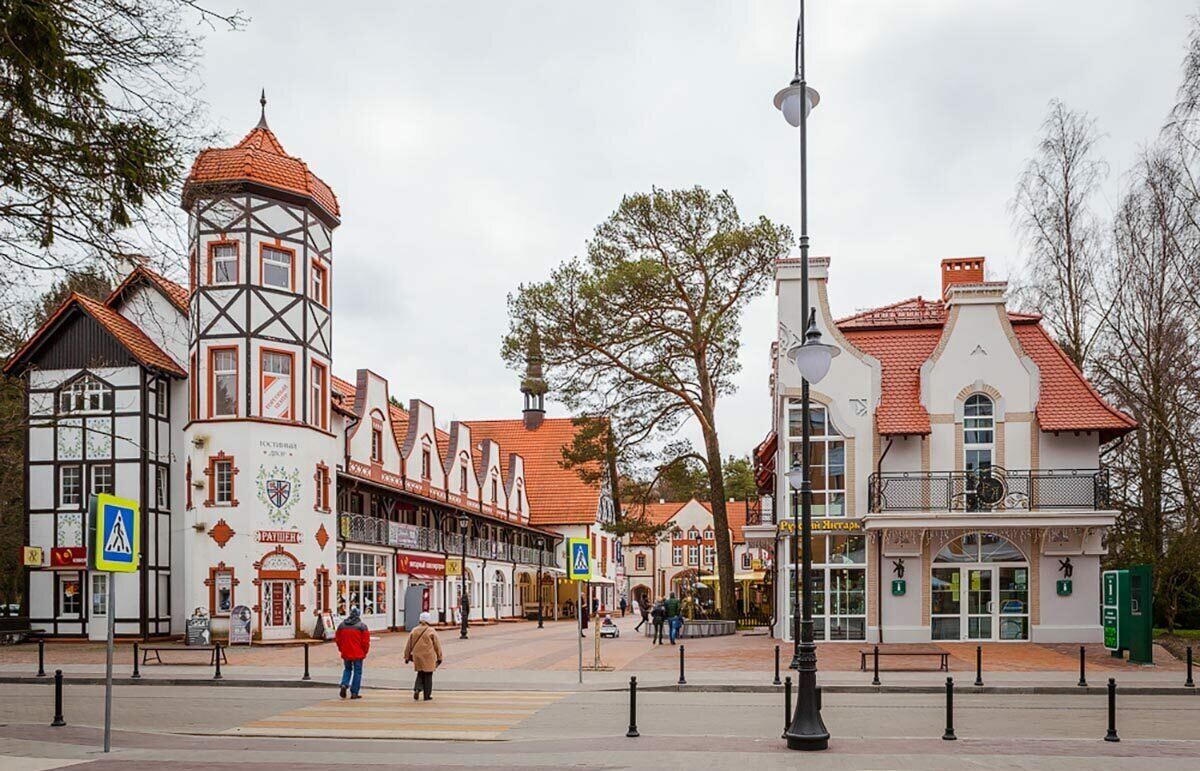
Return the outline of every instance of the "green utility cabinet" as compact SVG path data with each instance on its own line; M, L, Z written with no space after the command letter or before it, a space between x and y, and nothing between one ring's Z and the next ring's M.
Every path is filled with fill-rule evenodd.
M1129 662L1152 665L1152 577L1151 566L1139 565L1128 569L1104 571L1102 575L1102 596L1101 617L1104 633L1104 645L1116 657L1122 657L1124 651L1129 651Z

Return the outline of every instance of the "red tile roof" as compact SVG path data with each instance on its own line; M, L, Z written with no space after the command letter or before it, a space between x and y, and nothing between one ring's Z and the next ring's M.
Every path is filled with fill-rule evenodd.
M197 155L185 186L185 198L188 187L195 184L248 181L308 197L334 217L341 216L337 199L330 186L311 172L303 160L287 155L274 134L263 123L255 128L233 148L208 148Z
M500 444L502 473L506 476L509 453L521 454L524 462L525 488L530 504L530 524L537 525L593 524L596 520L600 495L599 486L584 483L574 468L562 468L562 449L572 443L578 428L571 418L546 418L537 429L527 430L522 420L464 421L471 427L472 441L477 444L486 439L494 440Z
M941 339L948 314L943 301L928 301L919 297L861 312L836 321L838 328L852 345L879 360L882 366L882 394L875 418L878 431L885 435L930 433L929 415L920 401L920 368L933 352ZM1042 431L1097 430L1105 442L1136 427L1135 421L1106 403L1041 326L1039 314L1009 312L1008 316L1021 347L1039 368L1041 382L1036 414Z
M96 300L77 293L72 293L19 351L10 358L4 369L6 374L15 374L26 358L58 323L69 310L76 309L91 316L102 326L143 365L177 377L186 377L185 371L134 323L106 305Z
M110 295L104 302L111 308L131 288L139 283L145 282L155 287L184 315L188 315L188 290L179 284L144 266L137 266Z

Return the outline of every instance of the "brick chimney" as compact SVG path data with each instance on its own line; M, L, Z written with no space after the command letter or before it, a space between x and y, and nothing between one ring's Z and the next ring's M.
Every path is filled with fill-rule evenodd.
M950 258L942 260L941 265L942 289L942 297L945 298L950 287L959 284L976 284L984 282L984 257L971 257L967 258Z

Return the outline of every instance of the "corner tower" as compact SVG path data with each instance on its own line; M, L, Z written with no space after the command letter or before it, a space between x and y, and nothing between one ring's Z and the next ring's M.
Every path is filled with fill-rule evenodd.
M249 609L252 635L266 639L287 639L312 634L320 611L328 608L329 577L336 568L332 476L339 450L330 426L332 231L338 226L340 213L334 192L299 159L287 154L265 120L265 93L259 122L235 147L206 149L198 155L184 186L182 205L189 217L189 418L186 429L187 529L177 541L184 573L175 594L187 617L198 607L209 610L218 639L241 605Z

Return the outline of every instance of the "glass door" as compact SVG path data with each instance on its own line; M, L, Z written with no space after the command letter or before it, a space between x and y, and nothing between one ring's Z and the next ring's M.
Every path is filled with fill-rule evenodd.
M994 638L994 626L995 604L994 589L994 568L963 568L966 574L967 592L967 640L990 640Z
M958 567L940 567L932 569L931 596L931 635L933 640L960 641L962 633L962 605L961 601L962 583L962 570Z

